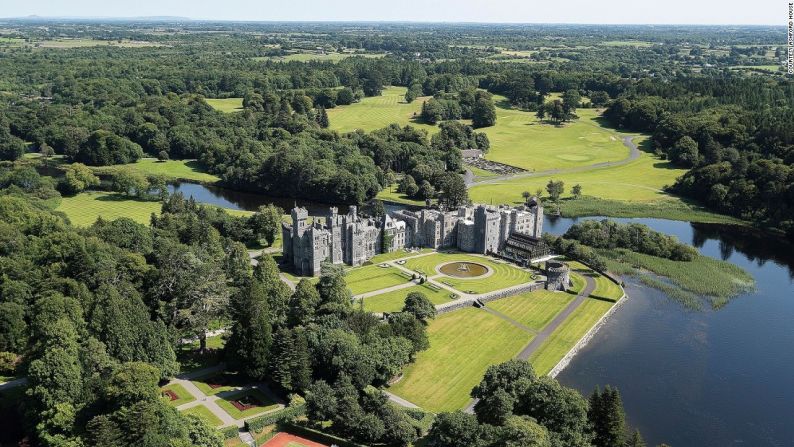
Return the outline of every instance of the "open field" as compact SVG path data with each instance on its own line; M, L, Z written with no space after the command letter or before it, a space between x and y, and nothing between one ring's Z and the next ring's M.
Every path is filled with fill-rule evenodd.
M539 331L545 326L575 298L573 294L561 292L553 292L545 290L540 290L490 302L486 306L500 312L517 321L531 328Z
M139 41L123 40L120 42L117 40L103 40L83 38L59 38L51 40L35 40L29 43L23 41L18 44L39 48L60 49L67 49L93 47L139 48L163 46L162 44L155 42Z
M330 129L342 132L349 132L359 129L370 131L382 128L394 123L404 126L410 124L418 128L424 129L431 133L437 132L439 127L417 122L413 119L420 114L423 101L430 98L424 97L418 98L409 104L405 103L404 96L407 89L403 87L388 87L383 90L382 96L362 98L361 102L345 106L339 106L327 110L330 123Z
M175 383L164 386L160 389L163 393L163 399L170 405L175 407L194 401L195 399L182 385ZM173 392L179 398L175 400L172 400L164 393L168 391Z
M97 168L93 169L99 173L108 172L109 170L122 169L127 169L139 172L145 175L156 175L163 176L169 179L191 181L206 183L213 183L219 180L217 176L207 173L201 163L195 160L177 160L159 161L154 158L142 158L136 163Z
M672 185L677 177L683 174L686 170L673 167L670 162L661 160L655 156L644 152L637 159L623 165L565 172L549 175L518 178L474 185L469 191L470 197L474 202L491 203L522 203L521 191L528 191L533 193L539 188L544 189L549 180L562 180L565 184L565 193L562 197L570 197L570 192L573 185L580 184L584 194L610 200L634 202L657 202L667 200L681 200L661 190L667 185Z
M347 272L345 279L348 287L354 295L373 291L405 283L410 279L401 271L393 267L381 267L378 265L371 265L352 269Z
M197 406L189 408L181 412L187 416L189 414L195 415L207 422L209 426L215 427L219 427L223 425L223 422L209 410L206 406L202 405L197 405Z
M654 43L645 41L626 40L622 41L605 41L598 44L602 46L617 47L649 47L654 45Z
M504 262L497 262L484 257L457 253L436 253L436 254L410 259L406 262L405 267L432 277L436 274L436 266L446 262L459 261L467 261L485 265L494 271L492 275L481 278L455 278L444 275L433 280L448 285L460 291L468 293L481 294L517 285L531 281L531 273Z
M479 129L488 136L491 146L485 158L529 170L540 171L551 169L563 169L625 159L629 154L629 149L623 145L617 133L599 124L599 115L596 109L577 109L580 119L558 126L548 123L541 123L533 113L504 107L507 102L503 97L495 95L494 99L497 106L497 121L495 126Z
M369 58L381 58L385 56L385 53L372 53L350 52L333 52L329 53L309 52L300 52L279 56L264 56L250 58L255 61L259 61L304 62L316 61L321 62L338 62L347 58L355 56Z
M63 211L75 226L89 226L95 222L98 217L109 220L125 217L130 218L140 223L149 225L151 213L159 215L161 208L160 202L154 201L140 200L114 193L98 192L83 192L73 197L64 197L55 211ZM243 216L250 215L251 212L225 209L225 211L233 215Z
M406 367L403 379L391 387L390 391L430 411L449 411L462 408L469 400L469 392L481 379L488 366L506 361L518 353L532 338L531 334L516 327L495 315L473 308L466 308L461 310L442 315L431 322L428 328L430 348L418 354L415 362Z
M230 113L243 110L243 98L223 98L221 99L205 98L205 102L213 108L218 111L226 113Z
M278 404L271 399L263 392L257 389L250 389L223 396L215 402L231 416L236 419L242 419L266 412L277 408ZM232 402L240 400L244 402L249 398L254 406L251 408L241 410L235 407Z
M415 292L423 293L432 303L436 305L445 303L451 301L451 293L447 290L442 289L436 290L426 285L416 285L410 287L369 297L363 299L364 303L364 310L371 312L399 312L403 307L406 296L410 293Z
M574 311L551 335L546 341L529 359L538 375L544 375L549 372L611 307L614 303L594 298L589 298Z

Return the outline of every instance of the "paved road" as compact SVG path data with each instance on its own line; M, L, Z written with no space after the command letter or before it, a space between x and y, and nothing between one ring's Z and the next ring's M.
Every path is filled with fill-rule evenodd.
M10 389L21 386L25 385L27 382L27 378L19 378L17 379L0 383L0 391Z
M529 171L511 175L486 178L479 181L475 180L470 183L467 183L467 187L483 184L501 183L505 181L521 178L526 178L551 175L565 173L580 172L598 168L620 166L635 160L640 157L640 151L633 141L634 136L627 136L622 138L623 145L630 149L629 157L616 161L601 162L590 165L566 169L552 169L541 171Z
M420 407L404 399L389 392L384 390L384 394L389 398L389 400L403 407L408 408L416 409L420 408Z
M516 358L524 360L528 360L531 356L568 317L588 298L595 288L595 282L590 276L584 276L586 283L585 287L570 304L536 335L519 353ZM474 399L465 407L464 412L473 413L474 407L478 400Z

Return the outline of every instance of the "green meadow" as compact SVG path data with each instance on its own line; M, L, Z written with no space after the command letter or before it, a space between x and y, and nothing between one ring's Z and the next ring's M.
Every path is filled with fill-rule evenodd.
M214 109L221 112L226 113L230 113L239 111L243 110L243 98L223 98L221 99L205 98L205 101Z
M363 98L360 102L345 106L339 106L327 110L330 124L329 128L342 132L350 132L359 129L366 131L370 131L383 128L393 123L404 126L409 124L435 134L439 127L418 122L417 118L421 112L422 103L428 97L420 97L409 104L405 102L404 97L407 89L403 87L396 87L392 86L384 89L381 96Z
M218 181L219 177L206 172L205 168L196 160L174 160L160 161L155 158L142 158L135 163L105 167L93 168L96 173L106 173L116 169L126 169L152 176L162 176L172 180L180 180L207 183L213 183Z
M222 426L223 422L204 405L198 405L184 410L183 409L182 414L189 415L194 415L205 421L209 425L216 428Z
M434 281L442 283L462 292L480 294L502 289L532 281L532 274L513 265L502 261L495 261L485 257L456 253L436 253L436 254L410 259L406 262L405 267L431 277L437 276L436 267L444 263L456 261L464 261L482 264L493 270L493 274L487 277L459 278L444 275L434 278Z
M426 284L421 285L416 285L405 288L368 297L362 299L364 304L364 310L371 312L398 312L402 310L406 297L409 293L418 292L423 294L435 305L443 304L452 300L452 294L449 290L433 288Z

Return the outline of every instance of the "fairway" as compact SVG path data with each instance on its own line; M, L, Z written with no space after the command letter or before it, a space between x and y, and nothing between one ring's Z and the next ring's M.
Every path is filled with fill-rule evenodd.
M217 111L228 113L240 111L243 109L243 98L225 98L221 99L205 98L206 103Z
M529 359L538 375L545 375L563 358L611 307L613 303L599 299L588 298L562 323Z
M452 300L451 294L448 290L432 288L425 284L423 285L417 285L398 290L364 298L364 310L371 312L398 312L402 310L406 296L410 293L415 292L419 292L423 294L435 305L443 304Z
M141 200L113 193L99 192L83 192L75 196L63 198L56 210L64 212L74 226L91 226L99 216L108 221L122 217L126 217L145 225L149 225L152 212L159 216L161 208L161 202ZM245 216L252 214L251 212L225 209L230 215Z
M362 98L360 102L345 106L338 106L332 109L327 109L330 124L329 128L342 132L350 132L359 129L370 131L383 128L393 123L403 126L410 124L418 128L427 130L430 134L438 131L438 127L420 123L414 120L421 112L422 102L430 97L419 97L409 104L405 103L404 96L407 90L405 87L386 87L380 96Z
M481 294L514 286L532 281L532 274L505 262L498 262L485 257L458 253L436 253L436 254L410 259L406 262L405 267L426 275L436 281L450 286L462 292L476 294ZM442 264L455 261L467 261L485 265L494 272L487 277L459 278L443 275L437 276L436 267Z
M487 367L508 360L517 354L532 338L531 334L512 325L499 317L474 308L467 308L440 316L431 322L428 328L430 348L418 354L416 360L405 369L404 376L400 381L391 387L389 391L427 410L438 412L458 410L465 406L470 400L469 394L472 388L479 383Z
M218 181L220 177L207 173L202 165L196 160L174 160L160 161L154 158L143 158L134 164L116 165L93 169L97 172L107 172L114 169L127 169L141 173L145 175L159 176L163 176L169 179L176 180L194 181L205 183L213 183Z
M550 169L562 169L624 159L629 156L629 149L623 145L619 136L611 129L601 126L598 120L599 115L596 109L577 109L579 119L559 126L548 123L541 123L533 113L503 107L508 102L503 97L495 96L494 100L497 105L497 122L495 126L477 129L489 136L491 147L485 158L533 171L542 171Z
M406 276L403 272L393 267L381 267L378 265L370 265L363 267L355 268L347 271L345 281L352 294L356 295L406 283L411 278Z
M474 202L489 203L524 203L520 193L527 191L534 193L538 188L543 189L550 180L563 180L565 185L564 197L569 197L572 186L576 184L581 185L583 194L611 200L649 202L669 200L680 200L664 192L663 188L674 183L676 178L683 174L686 170L673 167L670 162L661 160L657 156L642 152L638 159L619 166L580 170L575 170L549 175L526 177L477 184L468 190L470 197Z
M570 303L574 299L574 295L567 293L552 292L545 290L536 291L490 302L487 306L531 328L539 331L545 326Z

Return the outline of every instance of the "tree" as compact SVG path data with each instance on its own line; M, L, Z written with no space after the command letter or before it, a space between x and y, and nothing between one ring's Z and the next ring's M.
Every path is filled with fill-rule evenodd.
M449 413L442 413L437 416L427 436L428 445L432 447L446 447L450 446L473 447L478 446L479 425L476 416L459 411Z
M39 147L39 152L45 161L45 165L49 167L49 162L51 158L56 154L53 148L44 141Z
M699 156L698 143L688 136L684 136L676 142L674 147L669 150L669 154L672 161L677 164L687 167L692 167L698 164Z
M411 355L429 348L429 341L426 332L426 325L411 313L403 312L389 315L389 325L394 335L407 339L412 344ZM402 366L403 361L394 362L396 367ZM387 351L383 349L382 353Z
M143 156L143 151L140 145L131 141L126 138L105 130L97 130L91 134L86 143L80 146L72 157L76 161L95 166L133 163Z
M352 297L350 292L344 279L345 273L343 266L324 263L321 268L321 275L317 287L321 300L320 311L326 313L330 313L338 311L346 312L352 308Z
M81 163L72 163L65 168L64 179L61 184L61 191L67 194L76 194L83 191L88 188L93 186L97 186L101 183L99 179L88 166Z
M268 298L265 286L255 277L246 287L238 292L239 296L235 298L234 322L226 349L234 365L249 377L258 380L263 380L267 375L270 362L270 350L272 341L271 332L271 322Z
M528 191L523 191L521 194L525 204L529 204L529 200L532 196L530 192Z
M25 308L20 304L12 302L0 302L0 352L9 352L22 354L27 344L28 330L25 318Z
M321 299L318 291L309 280L304 278L298 283L294 292L291 296L289 301L288 324L291 326L305 325L312 321L318 306L320 305Z
M506 447L551 447L552 444L547 430L533 419L525 416L513 416L506 419L502 432L503 445Z
M500 387L492 393L486 395L477 402L475 410L479 422L494 425L503 425L512 415L514 406L517 398Z
M540 104L537 109L536 114L537 119L538 119L542 125L542 123L546 116L546 108L545 104Z
M257 265L254 269L253 274L254 278L260 281L264 289L264 293L267 298L271 318L274 325L281 325L285 324L287 320L288 304L291 292L288 286L281 280L280 271L277 264L270 254L265 254L261 255Z
M117 169L112 174L112 189L116 192L126 195L134 195L141 198L147 194L150 186L148 180L145 175L136 171L125 169Z
M551 377L540 377L529 383L519 395L514 410L514 414L530 416L549 431L555 445L577 446L582 447L589 446L590 437L589 433L589 423L587 417L588 403L577 391L563 386Z
M630 435L626 443L626 447L646 447L646 444L639 431L640 430L635 430L631 436Z
M160 371L155 367L146 363L140 362L131 362L118 365L114 370L104 390L106 399L111 402L117 407L127 407L139 401L146 400L154 401L158 399L160 395L158 385L160 378Z
M327 421L332 419L338 412L338 402L333 388L324 381L321 380L313 383L307 390L306 395L306 413L309 420L316 421Z
M0 126L0 160L9 161L14 161L22 157L26 151L26 147L24 141L10 134L7 125L5 129Z
M469 200L467 188L463 177L453 172L446 172L438 182L440 190L438 193L439 202L448 209L453 209L466 204Z
M411 292L406 297L402 311L412 314L419 320L425 322L430 319L435 318L436 314L436 309L432 302L421 292Z
M405 193L407 196L412 197L417 194L419 189L414 179L411 175L406 174L401 180L398 189L401 192Z
M348 87L344 87L337 92L336 101L336 105L350 105L355 101L355 97L353 91Z
M379 219L384 217L387 213L384 205L382 200L373 200L371 207L371 212L372 216Z
M608 103L610 98L607 92L601 91L595 91L590 93L590 100L594 107L602 107Z
M606 386L602 393L597 387L590 396L589 403L588 418L593 428L594 433L593 444L596 447L618 446L625 445L627 438L627 434L625 420L625 415L621 398L617 389Z
M566 114L572 114L579 107L581 102L581 98L580 94L577 90L573 89L568 89L562 96L563 106L565 110Z
M564 192L564 182L561 180L557 181L550 179L546 186L546 190L549 194L550 198L555 202L558 202L559 198Z
M320 126L322 128L328 128L330 124L328 116L326 111L324 107L319 107L317 111L316 120L316 121Z
M579 199L581 196L582 192L582 188L580 184L577 184L572 187L572 194L575 199Z
M472 126L475 128L489 127L495 125L497 117L495 108L492 99L482 97L475 102L472 112Z
M421 185L416 195L417 198L422 199L432 199L435 195L435 188L431 185L429 181L423 180Z
M159 151L157 157L158 161L163 162L167 161L171 158L170 157L167 151L163 150L161 151Z
M250 216L248 220L248 224L257 239L264 239L270 247L276 239L281 229L281 218L284 212L281 208L269 203L267 206L260 206L257 212Z

